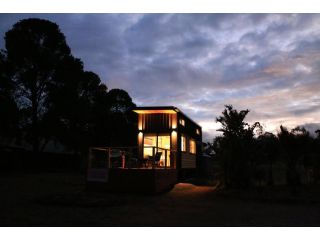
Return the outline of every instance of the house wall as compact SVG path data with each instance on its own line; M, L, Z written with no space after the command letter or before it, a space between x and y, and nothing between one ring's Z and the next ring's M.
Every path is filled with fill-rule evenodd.
M138 134L139 154L140 158L143 158L144 136L147 134L153 134L157 135L166 134L170 135L170 145L171 151L178 151L177 136L177 113L147 113L145 114L139 113L138 120ZM177 157L176 153L171 152L173 158L170 162L174 163L174 168L176 168Z
M201 128L185 115L180 112L176 113L139 113L138 130L139 156L143 158L144 135L149 133L156 134L169 134L171 137L171 150L175 151L175 154L171 153L174 158L175 168L182 169L195 169L198 164L198 160L201 153L202 136L202 132ZM181 152L181 136L184 135L187 139L187 147L186 152ZM195 140L196 144L196 154L190 153L190 148L189 143L190 139ZM179 122L182 118L184 122L184 126Z
M183 114L179 113L178 116L178 133L179 131L178 140L178 146L179 158L180 162L178 164L180 169L194 169L197 167L199 158L198 156L201 154L202 132L201 127L200 127ZM190 148L189 144L190 140L191 139L195 140L196 144L196 154L194 154L190 153ZM181 138L182 134L186 139L186 151L184 152L181 151ZM184 127L181 123L181 119L185 120L184 121Z
M176 128L177 124L177 114L159 113L154 113L152 114L139 114L138 125L139 130L142 131L150 133L155 133L168 132L173 129Z
M181 168L196 168L196 155L188 153L189 152L182 152L181 155Z

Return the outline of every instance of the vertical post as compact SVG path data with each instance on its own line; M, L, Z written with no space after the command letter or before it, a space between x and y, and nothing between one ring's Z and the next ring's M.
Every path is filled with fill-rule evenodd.
M111 167L110 154L111 152L109 147L107 151L108 151L108 168L112 168Z
M91 167L91 163L92 159L91 161L92 155L92 148L91 147L89 148L88 159L87 168L90 169Z
M152 152L152 170L154 168L155 162L155 147L151 148L153 149Z
M121 151L121 158L122 164L122 168L125 168L125 151Z
M165 170L167 167L167 149L165 149Z
M175 151L171 151L170 153L171 157L170 168L171 168L175 169L176 167L176 152Z
M137 151L138 155L138 159L143 159L144 151L144 139L143 132L140 131L138 134L138 147Z

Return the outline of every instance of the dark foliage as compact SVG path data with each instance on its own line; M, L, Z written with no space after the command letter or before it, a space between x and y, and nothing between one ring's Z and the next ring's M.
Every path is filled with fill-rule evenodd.
M215 157L219 161L223 172L223 181L226 187L241 187L260 186L263 184L274 185L273 168L274 164L279 162L285 165L286 173L286 180L288 185L292 187L293 192L296 192L297 187L302 183L302 175L306 176L308 183L315 183L319 180L320 158L320 144L319 129L315 132L319 135L315 138L311 137L309 133L306 129L299 127L294 128L290 131L286 128L280 125L280 132L276 135L266 132L264 133L262 128L258 122L252 125L250 125L244 121L250 110L236 111L231 105L227 105L221 116L216 119L223 127L217 131L222 131L223 135L215 138L212 145L209 144L208 151L213 148Z
M66 43L64 35L60 32L59 27L55 24L46 20L34 19L28 19L20 21L14 25L12 29L7 32L5 36L5 44L6 48L7 62L12 70L11 80L15 88L15 94L16 100L23 118L21 122L22 128L26 130L26 139L32 144L34 152L38 152L41 147L41 139L47 137L45 119L49 106L48 97L49 85L54 82L54 76L60 62L65 58L70 56L70 50Z
M18 22L5 35L6 49L0 53L0 111L1 142L3 146L21 138L22 145L31 144L34 153L43 151L49 142L59 144L76 153L85 153L90 145L134 145L136 140L132 136L132 125L136 124L130 110L135 106L131 98L126 91L119 89L108 90L107 86L101 82L99 76L92 72L85 71L81 60L73 57L64 35L56 24L46 20L38 19L26 19Z
M243 110L239 112L230 105L226 105L226 109L223 111L221 116L216 119L217 122L221 123L222 127L219 131L223 132L223 136L216 138L213 145L216 154L221 163L224 173L224 182L227 187L242 187L249 186L252 178L256 155L255 146L253 137L255 130L261 130L261 126L258 122L252 125L250 125L243 121L250 110Z
M15 101L15 87L13 82L10 78L11 74L11 70L7 62L5 54L6 53L0 52L0 99L0 141L11 143L16 136L18 141L18 125L19 113L17 104Z
M284 126L280 126L280 132L278 133L278 137L280 145L282 152L282 158L285 162L286 170L287 183L291 186L294 191L296 191L296 187L301 184L301 175L298 169L303 166L307 171L312 171L312 177L315 182L317 178L313 171L317 169L319 165L319 153L315 152L317 148L313 147L316 145L316 140L311 137L309 133L305 128L297 127L289 131Z

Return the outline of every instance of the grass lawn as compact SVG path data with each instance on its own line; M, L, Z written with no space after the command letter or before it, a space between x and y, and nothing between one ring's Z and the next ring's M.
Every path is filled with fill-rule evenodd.
M303 197L288 198L286 194L286 189L278 189L272 192L265 191L257 193L217 191L214 187L206 186L198 186L187 183L179 183L169 192L153 196L147 195L96 193L89 193L84 191L84 176L79 174L48 173L50 174L20 174L0 176L0 189L1 193L0 204L0 226L320 226L320 185L311 191L303 192Z

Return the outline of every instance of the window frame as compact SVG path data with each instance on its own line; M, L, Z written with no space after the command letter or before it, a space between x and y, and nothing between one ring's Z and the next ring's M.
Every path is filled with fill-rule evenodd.
M191 138L189 138L189 153L195 155L196 155L197 150L196 149L196 143L195 139ZM192 144L194 144L194 153L192 150Z
M199 135L200 135L200 129L198 128L196 128L196 134Z
M181 152L187 152L187 137L183 134L181 134L181 139L180 137L181 143L180 148L181 146ZM182 144L183 140L184 138L184 151L183 148L183 142Z
M185 120L182 118L179 119L179 124L184 127L185 127Z

